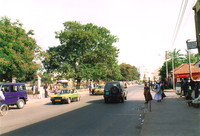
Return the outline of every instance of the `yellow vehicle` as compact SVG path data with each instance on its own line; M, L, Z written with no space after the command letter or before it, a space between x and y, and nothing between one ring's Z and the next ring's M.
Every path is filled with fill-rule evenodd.
M103 95L104 93L104 86L106 85L102 84L100 84L95 88L94 93L94 94L99 95Z
M58 90L60 91L56 94L52 96L51 97L52 104L59 103L68 103L68 104L72 102L70 101L80 101L80 99L81 95L76 91L72 89L61 89L63 90Z

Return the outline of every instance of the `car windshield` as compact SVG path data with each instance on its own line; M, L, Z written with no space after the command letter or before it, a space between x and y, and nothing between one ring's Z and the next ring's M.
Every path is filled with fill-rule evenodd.
M103 89L105 87L103 86L97 86L98 89Z
M72 91L70 90L60 90L60 92L58 93L63 94L70 93Z
M119 83L107 83L105 87L105 90L111 90L109 89L113 86L115 86L119 87Z

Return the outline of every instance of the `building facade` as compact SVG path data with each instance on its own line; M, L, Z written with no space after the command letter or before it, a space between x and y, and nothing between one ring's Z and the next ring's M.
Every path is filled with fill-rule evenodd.
M194 7L193 8L195 15L195 20L196 32L196 36L197 46L199 54L200 54L200 0L197 0L197 1Z

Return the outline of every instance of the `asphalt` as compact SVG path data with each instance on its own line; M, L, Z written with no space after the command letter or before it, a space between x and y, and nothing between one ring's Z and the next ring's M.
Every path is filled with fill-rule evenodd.
M181 97L178 95L172 90L165 90L166 97L160 102L153 100L148 104L143 104L145 105L144 116L142 121L141 130L140 136L200 136L200 106L199 108L191 107L188 106L186 101L184 97ZM50 98L45 98L39 99L38 96L28 95L29 99L28 103L35 103L47 101L50 101ZM78 92L82 95L87 95L89 94L87 90L83 90ZM154 96L155 92L151 92L152 96Z
M146 107L149 107L144 116L144 120L140 136L200 136L200 108L190 107L187 104L186 100L182 96L182 98L173 91L171 90L166 90L165 94L166 94L167 98L166 96L161 102L158 102L154 100L151 101L151 107L149 103ZM155 92L152 92L152 96L154 96Z

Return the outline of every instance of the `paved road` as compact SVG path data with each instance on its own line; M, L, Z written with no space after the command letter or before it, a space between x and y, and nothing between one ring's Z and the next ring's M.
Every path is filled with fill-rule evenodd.
M60 136L64 135L71 136L135 136L139 135L141 127L140 125L141 121L140 119L144 104L143 90L143 86L128 87L129 94L128 95L128 100L123 103L113 103L105 104L102 96L84 95L79 102L74 102L70 104L61 104L53 105L47 100L40 101L33 103L27 104L24 109L19 110L14 108L9 111L8 115L0 118L0 128L2 136L9 136L13 135L18 136Z

